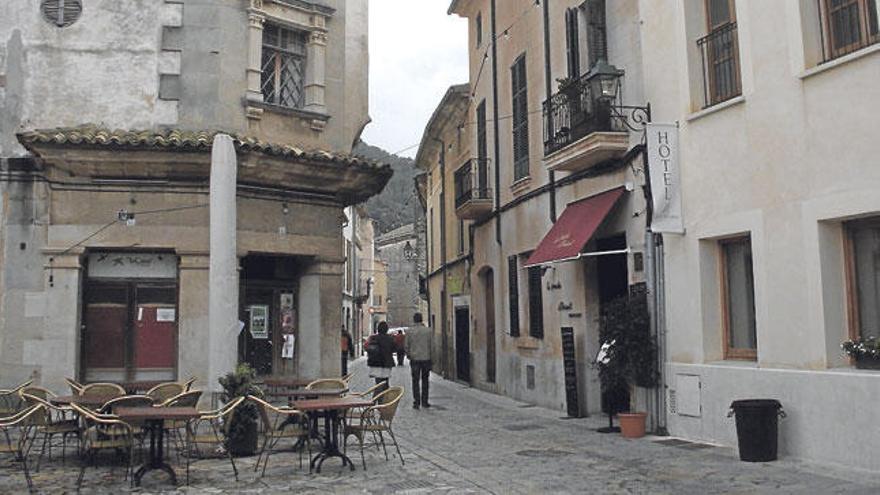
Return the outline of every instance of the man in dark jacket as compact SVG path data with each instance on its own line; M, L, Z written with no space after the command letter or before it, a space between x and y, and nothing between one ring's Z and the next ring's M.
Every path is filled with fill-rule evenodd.
M385 385L376 392L381 392L387 389L392 369L395 365L393 356L395 345L393 338L388 335L388 324L384 321L378 323L377 328L377 333L371 336L367 344L367 363L369 371L369 375L375 379L376 384L383 383Z
M351 335L345 327L344 325L341 330L341 372L342 376L348 375L348 360L354 357L353 340Z

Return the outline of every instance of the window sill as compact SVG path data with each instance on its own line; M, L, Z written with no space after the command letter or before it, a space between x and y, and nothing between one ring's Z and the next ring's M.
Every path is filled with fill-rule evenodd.
M728 358L723 360L710 362L705 363L706 365L728 367L735 368L751 368L755 369L759 367L757 361L753 360L743 359L738 359Z
M517 195L524 192L530 188L531 182L531 176L527 176L516 180L511 184L510 189L513 194Z
M802 80L804 80L815 75L820 74L851 62L868 56L875 53L880 52L880 43L879 42L854 52L826 62L806 70L797 76Z
M699 111L692 113L685 118L686 122L691 122L731 107L736 106L745 102L745 96L741 95L725 101Z
M323 113L309 111L297 108L291 108L264 102L248 102L250 106L255 106L271 112L287 115L295 116L306 119L328 121L331 116Z
M519 338L517 342L517 348L525 350L535 350L539 349L541 340L530 336L524 336Z

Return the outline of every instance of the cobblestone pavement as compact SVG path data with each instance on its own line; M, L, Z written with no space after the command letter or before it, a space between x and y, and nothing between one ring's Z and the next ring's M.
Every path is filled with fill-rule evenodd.
M263 479L252 473L255 459L237 458L241 481L235 482L227 459L200 460L191 467L191 484L174 489L161 474L145 477L140 493L296 493L429 494L508 493L661 494L880 494L880 473L838 471L788 460L754 464L740 462L732 449L677 442L658 443L659 438L632 440L593 431L604 422L599 418L563 419L560 412L529 406L509 399L484 393L432 376L431 400L434 407L417 411L410 408L411 396L405 395L394 424L406 465L391 450L388 462L376 449L366 452L367 471L361 470L357 448L349 450L358 468L353 472L342 468L337 458L326 461L322 473L309 475L307 469L299 469L297 453L274 454ZM64 466L54 459L33 476L40 493L73 492L78 471L74 462ZM117 493L129 491L122 468L87 469L82 493ZM26 486L19 467L6 460L0 465L0 493L25 493ZM353 389L364 389L370 383L362 359L352 366L358 373ZM409 367L395 369L392 383L407 386Z

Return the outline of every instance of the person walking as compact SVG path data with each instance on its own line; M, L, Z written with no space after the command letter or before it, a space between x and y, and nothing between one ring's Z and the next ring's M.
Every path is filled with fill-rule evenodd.
M353 340L351 335L346 328L342 325L341 332L341 374L344 378L348 373L348 362L350 358L354 358Z
M388 324L384 321L378 323L377 328L377 333L372 335L369 339L367 345L367 363L369 371L369 375L374 378L376 384L384 383L384 386L378 389L376 393L380 393L388 389L388 384L394 364L394 341L392 337L388 335Z
M397 360L397 366L404 366L405 348L405 333L403 329L398 329L393 335L395 343L395 347Z
M429 377L432 364L433 346L433 332L423 324L423 318L421 313L416 312L413 317L414 325L407 330L405 342L405 353L409 357L411 370L413 397L413 408L430 407L429 398Z

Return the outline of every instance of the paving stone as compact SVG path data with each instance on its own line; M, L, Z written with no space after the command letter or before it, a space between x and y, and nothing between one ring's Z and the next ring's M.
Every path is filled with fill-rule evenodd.
M411 395L404 396L393 425L406 465L402 465L392 447L387 461L379 449L365 450L366 472L362 469L357 445L349 445L349 453L356 465L354 473L335 459L327 460L320 475L299 467L299 453L273 454L264 478L253 472L256 458L236 458L240 481L235 482L228 459L203 459L192 464L190 486L170 487L162 473L145 477L143 487L131 491L118 464L111 469L112 456L99 459L99 469L87 468L82 493L91 494L119 493L246 494L302 493L307 494L477 494L481 493L510 494L708 494L880 494L880 474L843 471L784 459L771 463L742 463L731 449L673 439L645 438L630 441L615 434L600 434L594 430L606 423L605 417L562 419L559 412L531 406L504 397L488 394L431 376L432 408L417 410L410 409ZM34 473L35 486L42 493L74 492L78 467L72 455L63 466L56 453L51 462L44 460L40 473ZM0 493L22 493L27 489L18 464L0 457ZM359 391L372 384L362 359L351 366L358 373L352 388ZM408 387L410 369L395 368L391 384ZM181 483L186 479L183 470L177 470Z

